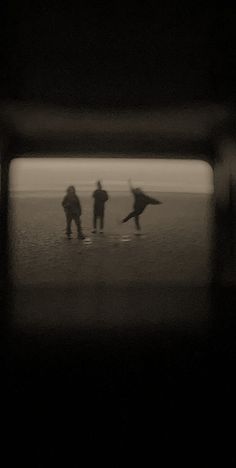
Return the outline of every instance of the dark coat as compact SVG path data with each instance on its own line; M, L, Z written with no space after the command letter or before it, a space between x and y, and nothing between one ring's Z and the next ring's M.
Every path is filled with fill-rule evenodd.
M81 216L82 212L80 201L77 195L75 194L67 194L64 198L62 202L62 205L66 213L73 215L80 216Z
M104 208L105 204L108 199L108 195L106 191L101 189L96 189L93 194L94 202L94 213L97 215L102 215L104 212Z
M153 198L148 196L144 193L142 191L138 192L134 189L132 190L134 197L134 204L133 206L136 211L143 211L147 205L152 204L152 205L156 205L160 203L159 201Z

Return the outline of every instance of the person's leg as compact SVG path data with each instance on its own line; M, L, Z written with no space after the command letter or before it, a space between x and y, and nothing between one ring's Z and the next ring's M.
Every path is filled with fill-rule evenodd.
M103 231L104 227L104 213L101 213L100 218L100 231Z
M97 215L94 211L93 216L93 232L96 233L97 221Z
M139 232L141 229L141 228L139 220L139 215L136 215L135 218L135 222L136 228Z
M69 237L72 233L71 229L72 217L70 213L66 213L66 233Z
M133 212L130 212L128 216L123 219L122 222L123 223L127 222L128 220L136 216L137 214L137 212L135 211L131 211Z
M81 223L80 217L81 216L78 215L74 216L74 220L76 224L77 227L78 237L83 239L85 237L82 232Z

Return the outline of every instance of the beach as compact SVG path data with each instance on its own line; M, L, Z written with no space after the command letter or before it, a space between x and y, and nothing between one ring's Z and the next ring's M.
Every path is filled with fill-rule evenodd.
M79 193L82 206L82 225L86 240L82 241L77 239L75 225L73 229L73 238L69 241L65 235L65 218L61 203L64 194L51 191L13 194L11 198L11 207L12 279L15 291L12 321L16 327L45 327L57 330L65 327L102 328L155 326L182 327L202 327L208 321L210 270L211 207L211 196L206 194L152 192L150 195L162 201L162 205L147 207L141 218L142 236L138 237L134 235L135 231L133 219L125 224L120 224L120 220L132 210L132 196L127 192L112 192L106 207L104 234L92 234L92 202L91 193Z

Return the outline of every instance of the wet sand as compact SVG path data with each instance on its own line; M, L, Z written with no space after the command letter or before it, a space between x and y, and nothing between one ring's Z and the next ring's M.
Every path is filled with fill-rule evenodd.
M35 327L58 330L65 328L104 329L149 327L192 328L204 327L208 319L209 297L210 207L210 196L195 194L180 194L152 193L164 203L159 206L149 206L142 216L143 236L135 237L133 219L123 226L119 224L120 219L132 209L132 196L113 192L107 205L105 231L103 235L91 235L92 199L86 194L80 195L83 210L82 219L83 230L87 236L86 241L78 241L74 225L73 240L66 239L64 214L60 205L61 199L52 194L44 198L37 193L30 197L23 196L12 199L13 239L12 273L15 292L13 304L12 322L14 326L26 328Z

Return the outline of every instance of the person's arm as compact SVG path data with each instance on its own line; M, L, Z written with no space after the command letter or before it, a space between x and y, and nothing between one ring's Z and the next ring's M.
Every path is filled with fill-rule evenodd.
M109 197L108 198L108 194L105 190L104 195L104 200L105 202L108 201Z
M129 187L131 192L134 193L134 189L131 182L131 179L128 180Z
M62 204L63 208L66 208L67 204L68 206L67 201L67 197L66 194L62 201Z
M76 196L77 204L77 206L79 215L80 217L82 213L82 209L80 201L78 197L79 196Z
M148 203L153 205L157 205L163 203L158 200L154 198L148 196Z

